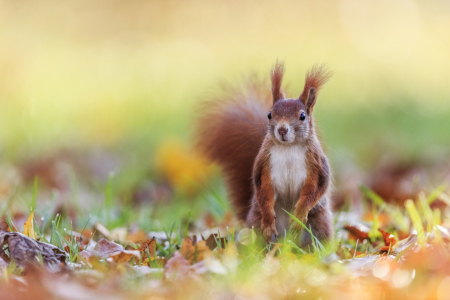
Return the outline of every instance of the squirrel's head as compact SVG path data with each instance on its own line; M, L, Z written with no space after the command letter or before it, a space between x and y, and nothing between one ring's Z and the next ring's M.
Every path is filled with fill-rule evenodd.
M284 63L276 62L271 72L272 89L273 105L268 115L270 132L272 138L276 143L285 144L295 144L304 142L309 139L314 132L314 125L312 116L313 108L316 102L319 89L330 77L331 73L323 66L314 66L307 74L305 84L303 91L297 99L286 99L281 89L281 84L284 71Z

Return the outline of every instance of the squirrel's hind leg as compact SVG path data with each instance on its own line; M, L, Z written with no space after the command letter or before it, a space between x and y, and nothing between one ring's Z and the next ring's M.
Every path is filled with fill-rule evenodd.
M333 227L333 220L331 211L329 207L329 200L327 196L324 196L308 214L308 220L306 226L311 229L314 236L320 241L332 240L334 232ZM312 241L310 233L303 229L301 240L301 244L303 248L310 246Z

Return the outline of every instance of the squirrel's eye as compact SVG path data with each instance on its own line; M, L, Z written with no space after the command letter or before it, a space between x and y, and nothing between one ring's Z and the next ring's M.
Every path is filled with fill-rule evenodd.
M298 118L302 121L304 121L306 117L304 112L303 111L300 115L300 118Z
M269 112L268 117L269 121L271 118L271 112Z

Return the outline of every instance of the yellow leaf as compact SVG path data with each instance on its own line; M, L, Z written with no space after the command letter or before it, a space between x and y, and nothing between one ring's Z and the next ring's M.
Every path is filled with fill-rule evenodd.
M25 223L24 224L24 230L23 234L31 238L35 239L35 235L34 228L33 224L34 212L32 212Z

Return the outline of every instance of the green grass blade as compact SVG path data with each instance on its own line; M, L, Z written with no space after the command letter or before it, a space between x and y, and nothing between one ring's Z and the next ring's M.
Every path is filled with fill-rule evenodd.
M414 203L412 200L407 200L405 204L405 206L411 218L414 227L417 232L418 240L419 243L423 245L425 242L425 236L422 221Z
M306 225L293 215L287 211L283 209L290 217L304 228L308 232L309 232L312 238L313 244L315 240L316 241L322 251L325 251L325 248L316 237L315 237L310 229L306 227Z
M296 250L303 254L307 254L306 251L305 251L296 245L292 240L288 240L287 243L290 246Z
M376 204L379 206L381 206L386 203L385 202L381 197L369 188L365 186L360 186L360 190L364 195L370 199Z
M442 184L437 188L431 192L427 198L428 203L430 204L432 203L439 198L444 191L446 187L446 183Z

